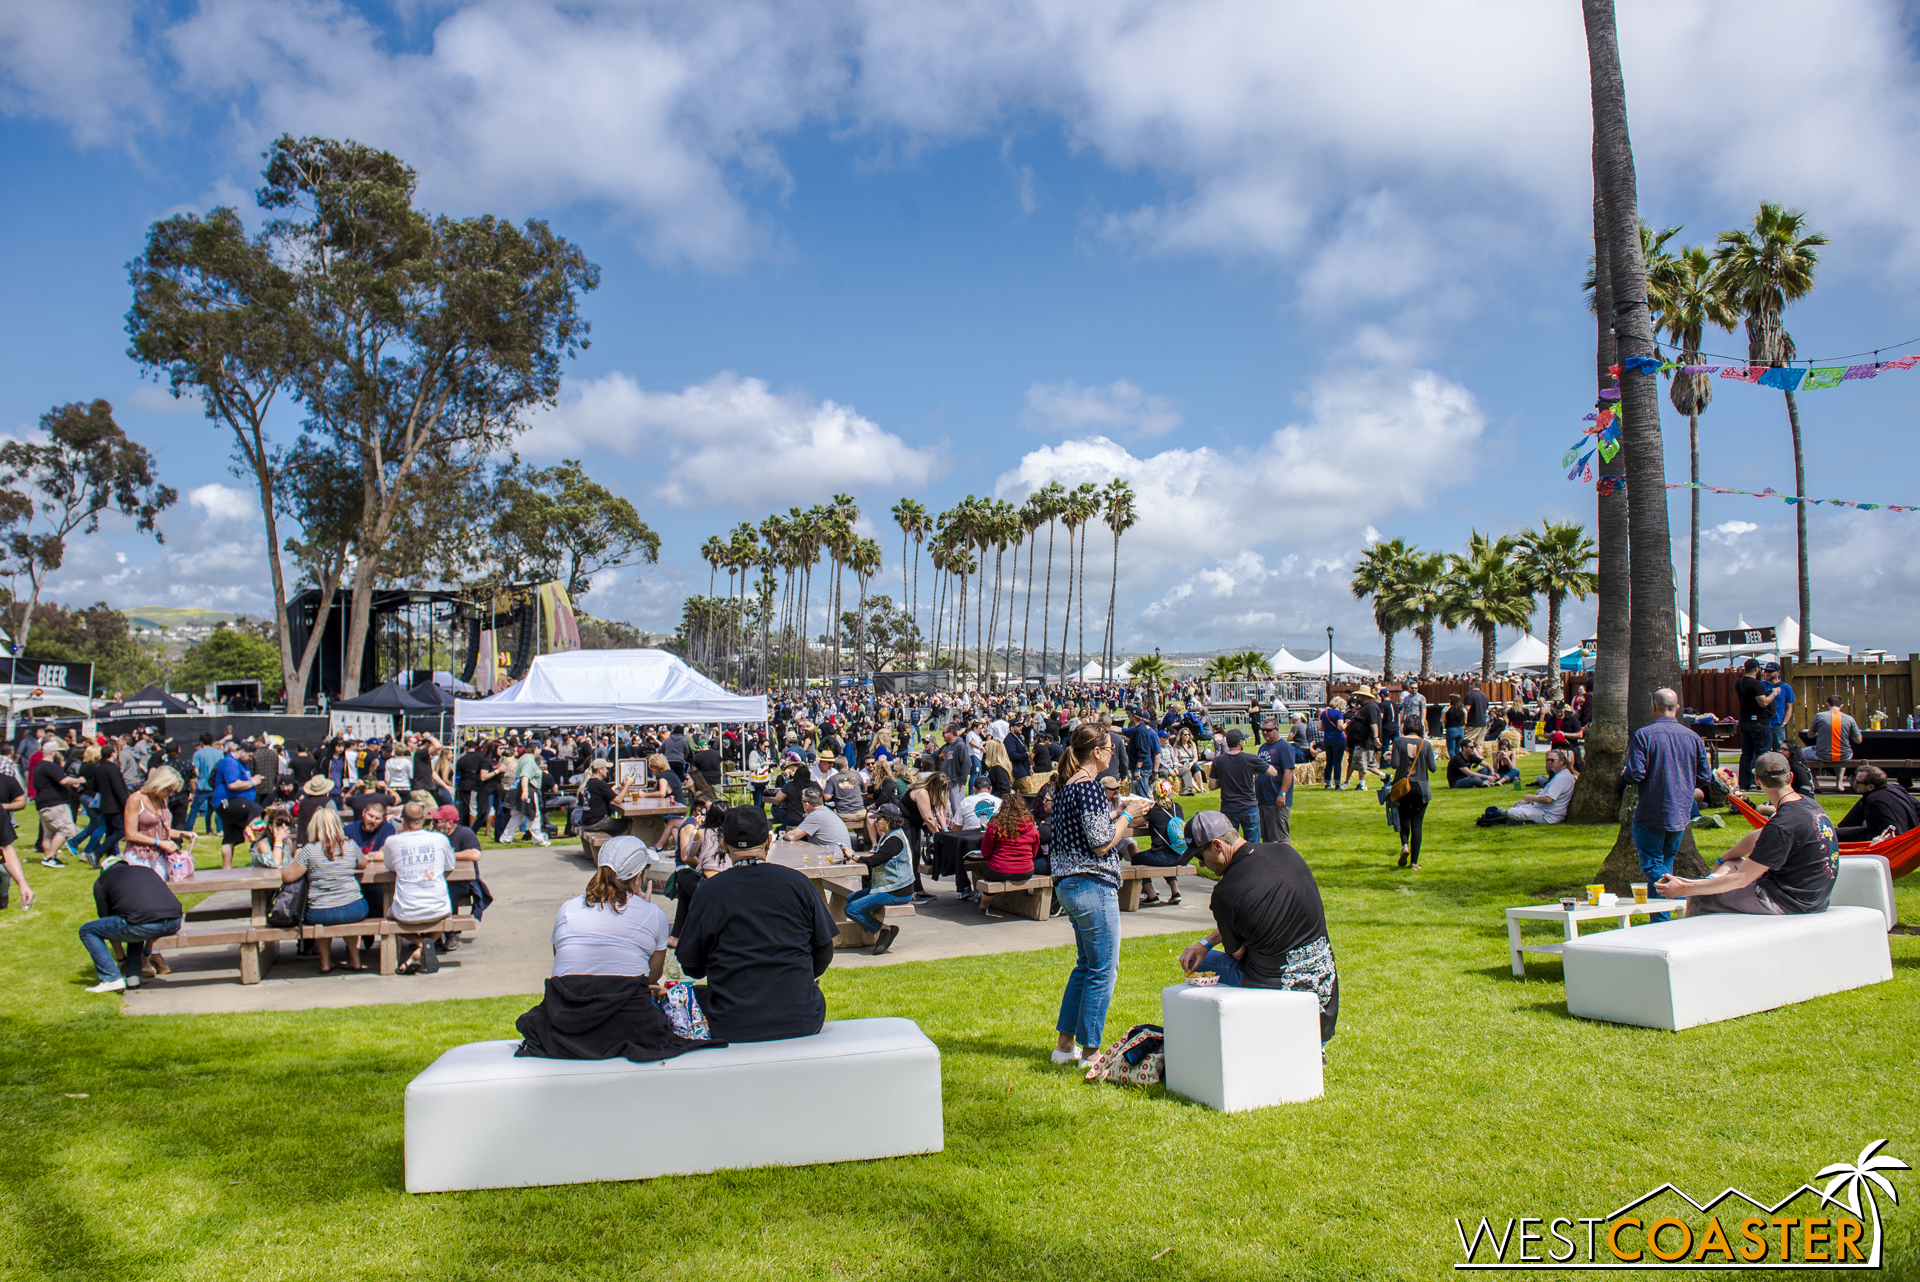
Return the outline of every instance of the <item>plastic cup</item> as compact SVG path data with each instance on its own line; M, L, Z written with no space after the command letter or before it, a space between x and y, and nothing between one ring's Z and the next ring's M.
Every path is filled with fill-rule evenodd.
M1560 900L1560 906L1562 911L1567 912L1575 911L1578 905L1578 900L1570 895Z
M1585 887L1589 906L1598 906L1601 894L1605 891L1604 884L1590 884Z
M1648 883L1640 882L1631 884L1631 889L1633 894L1634 902L1641 905L1648 901Z

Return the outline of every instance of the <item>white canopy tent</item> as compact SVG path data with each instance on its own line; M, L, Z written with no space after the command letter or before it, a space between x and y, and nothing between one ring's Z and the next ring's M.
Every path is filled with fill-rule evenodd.
M1109 672L1098 660L1092 660L1077 674L1072 679L1077 682L1124 681L1131 680L1131 662L1124 663Z
M1773 641L1760 641L1721 645L1707 645L1700 647L1697 659L1702 664L1718 661L1730 662L1742 656L1781 655L1798 655L1800 629L1795 619L1783 616ZM1811 636L1811 653L1850 654L1850 649L1827 640L1816 633ZM1686 656L1686 638L1692 623L1685 611L1677 611L1679 634L1677 642L1682 659ZM1732 631L1745 631L1753 628L1741 614Z
M535 657L527 676L503 692L484 699L455 701L455 726L555 726L593 724L765 722L768 718L766 697L736 695L694 670L677 656L659 649L579 650Z
M1303 675L1307 676L1324 675L1326 671L1324 660L1317 670L1310 663L1293 655L1283 646L1269 658L1269 664L1275 676Z
M22 685L0 686L0 696L4 698L9 709L15 713L45 710L51 708L77 711L86 716L91 716L96 704L88 697L57 688Z
M1530 634L1525 634L1510 645L1505 652L1496 657L1496 666L1503 669L1524 668L1546 668L1549 664L1549 652L1546 644Z
M1784 655L1797 655L1799 651L1800 629L1797 621L1790 617L1784 617L1776 632L1778 654ZM1826 640L1816 633L1810 633L1810 653L1851 654L1851 649Z
M1322 676L1330 671L1335 675L1348 675L1367 676L1372 675L1369 671L1348 663L1329 651L1311 659L1305 660L1303 671ZM1329 669L1329 655L1333 666Z

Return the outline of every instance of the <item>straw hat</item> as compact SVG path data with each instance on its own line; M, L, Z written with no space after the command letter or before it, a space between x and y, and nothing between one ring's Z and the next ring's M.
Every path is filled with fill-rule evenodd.
M309 796L327 796L331 794L332 787L328 777L316 774L308 779L302 788L303 794Z
M1362 684L1353 691L1353 694L1358 697L1365 697L1369 698L1376 697L1376 693L1372 687Z

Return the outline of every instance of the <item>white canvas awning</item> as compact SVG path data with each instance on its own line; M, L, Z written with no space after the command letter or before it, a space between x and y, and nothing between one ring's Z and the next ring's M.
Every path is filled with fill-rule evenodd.
M1097 660L1092 660L1072 679L1079 682L1126 681L1131 679L1131 662L1124 663L1110 672Z
M95 707L94 701L87 697L54 687L38 687L23 685L0 686L0 699L4 699L7 707L15 714L50 709L65 709L91 716Z
M1356 675L1363 676L1372 675L1367 670L1351 665L1334 654L1331 658L1331 671L1336 675ZM1317 675L1323 675L1329 672L1329 651L1318 656L1304 661L1304 671Z
M1325 675L1326 670L1323 659L1320 667L1316 669L1307 661L1294 656L1283 646L1269 658L1269 664L1275 676L1302 675Z
M1778 654L1786 656L1793 656L1799 654L1800 630L1797 621L1790 617L1784 617L1776 632ZM1816 633L1810 633L1810 653L1851 654L1850 648L1836 644L1823 638Z
M1517 667L1530 668L1544 668L1548 666L1549 652L1544 642L1529 634L1525 634L1510 645L1505 652L1496 657L1496 667L1508 669Z
M592 724L765 722L768 716L765 696L737 696L696 671L677 656L659 649L581 650L535 657L527 677L497 695L478 700L459 699L454 706L455 726L585 725Z

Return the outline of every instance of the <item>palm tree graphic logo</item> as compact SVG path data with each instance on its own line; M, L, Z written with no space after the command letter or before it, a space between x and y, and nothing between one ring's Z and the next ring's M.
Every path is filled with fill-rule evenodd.
M1874 1228L1874 1240L1867 1267L1878 1267L1881 1262L1881 1217L1874 1190L1878 1187L1894 1205L1898 1205L1898 1195L1892 1182L1879 1172L1912 1169L1904 1161L1877 1153L1888 1141L1880 1138L1864 1148L1854 1163L1834 1163L1816 1173L1815 1179L1831 1178L1821 1194L1823 1201L1846 1206L1856 1217L1869 1218L1862 1214L1861 1197L1864 1192ZM1845 1197L1835 1197L1835 1191L1843 1188Z

